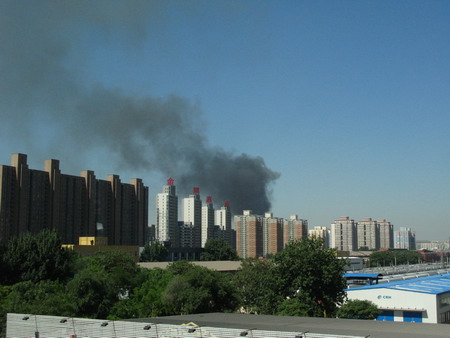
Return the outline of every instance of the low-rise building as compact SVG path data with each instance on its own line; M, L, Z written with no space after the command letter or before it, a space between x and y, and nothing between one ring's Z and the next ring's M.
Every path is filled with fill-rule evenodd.
M79 237L79 244L63 244L62 247L72 250L78 254L83 257L88 256L92 256L99 252L112 251L119 251L127 253L137 262L139 261L140 253L140 247L131 245L108 245L108 237Z
M409 280L398 281L349 289L346 289L348 300L368 300L374 303L383 312L377 319L384 321L416 322L431 323L446 323L450 322L450 273Z

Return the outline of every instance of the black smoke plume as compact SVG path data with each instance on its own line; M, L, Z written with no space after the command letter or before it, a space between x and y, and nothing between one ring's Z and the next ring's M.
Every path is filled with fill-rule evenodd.
M119 40L123 48L138 48L143 38L151 38L154 33L147 30L148 20L163 21L164 13L163 2L143 1L57 1L1 1L0 6L0 115L3 135L25 139L38 135L36 129L39 124L50 124L54 130L54 144L46 145L63 158L76 156L75 149L89 151L94 147L103 148L112 154L117 166L128 169L143 169L160 172L176 178L176 184L182 192L189 191L192 186L200 186L203 192L213 195L216 202L230 201L233 212L240 213L244 208L260 213L270 210L270 187L280 174L266 167L263 159L245 154L237 154L209 145L201 129L195 126L201 125L202 113L198 106L185 98L174 96L162 98L149 95L144 97L129 94L118 84L114 89L86 81L86 62L82 49L88 46L78 43L93 30L107 41Z

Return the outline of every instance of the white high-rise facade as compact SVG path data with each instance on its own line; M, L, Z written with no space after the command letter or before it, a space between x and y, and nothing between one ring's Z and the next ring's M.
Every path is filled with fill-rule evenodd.
M230 231L231 229L232 215L231 217L230 205L228 201L226 201L222 207L221 208L221 209L215 211L215 225L220 226L218 227L222 230Z
M173 178L168 178L167 185L163 186L163 192L156 195L156 223L157 237L159 241L170 241L173 246L178 246L178 198L176 194L176 189Z
M395 248L402 249L414 250L416 249L415 236L415 232L413 232L410 228L404 227L400 227L399 230L394 232L394 236Z
M232 228L232 217L231 212L230 205L229 201L225 201L224 205L219 210L215 210L215 220L213 238L219 238L223 239L229 243L233 248L236 246L236 237L235 232Z
M319 226L315 226L313 229L309 230L308 231L308 236L311 237L320 238L323 240L323 244L325 249L329 248L330 242L329 238L330 236L330 230L326 227Z
M211 196L207 196L206 201L206 205L202 206L201 227L201 245L202 249L204 247L207 240L213 237L214 223L214 209Z
M183 212L183 220L185 224L191 224L200 227L202 222L201 223L202 211L202 201L201 203L199 188L194 186L193 190L193 194L189 195L189 197L183 198L182 202Z

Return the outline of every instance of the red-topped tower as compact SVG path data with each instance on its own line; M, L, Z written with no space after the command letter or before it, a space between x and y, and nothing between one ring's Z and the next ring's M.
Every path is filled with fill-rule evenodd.
M212 200L212 196L207 196L206 200L206 204L202 207L202 221L201 246L204 247L207 240L213 237L214 225L214 209Z
M170 241L172 246L178 246L179 235L178 234L178 198L176 194L176 189L173 178L169 178L167 181L167 185L163 186L163 192L158 194L156 198L156 218L157 237L159 241Z

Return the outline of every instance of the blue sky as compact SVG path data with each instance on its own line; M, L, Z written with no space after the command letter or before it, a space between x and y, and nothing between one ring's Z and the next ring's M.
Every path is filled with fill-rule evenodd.
M41 169L45 158L60 158L63 172L77 173L84 169L94 170L100 178L112 172L119 173L125 182L132 177L142 177L151 190L150 220L154 222L154 195L159 192L167 176L159 171L121 166L121 158L108 145L95 143L96 139L73 142L66 134L67 128L82 129L87 126L74 117L77 92L102 87L117 91L118 95L164 98L173 95L186 99L196 112L189 128L200 131L209 148L220 147L228 152L262 157L267 167L281 174L271 185L272 213L281 218L295 213L308 220L310 226L328 226L333 220L345 215L357 220L367 217L390 220L396 228L406 225L416 231L418 239L443 240L449 237L450 159L450 1L422 1L167 1L129 2L111 1L81 2L79 7L68 2L3 2L1 11L21 24L13 27L0 24L0 38L7 42L0 69L12 69L22 62L37 72L26 78L26 85L12 90L7 77L0 88L2 124L0 150L1 163L7 164L11 153L20 152L28 153L31 168ZM49 43L47 49L31 48L41 40ZM33 65L22 53L30 53L37 62ZM48 114L49 110L72 112L65 115ZM25 119L29 122L25 128L15 129ZM22 97L6 100L23 90ZM24 81L17 76L10 81ZM36 51L42 50L42 61Z

